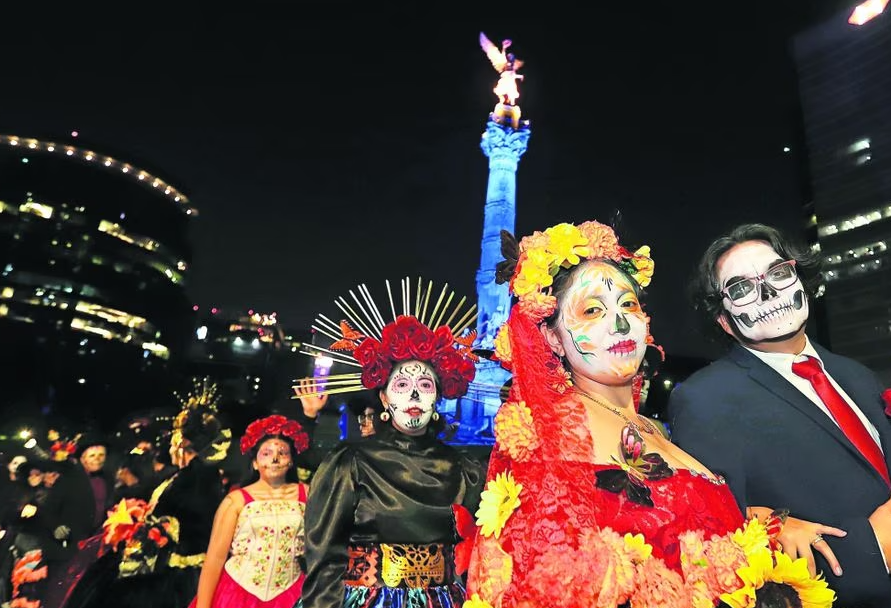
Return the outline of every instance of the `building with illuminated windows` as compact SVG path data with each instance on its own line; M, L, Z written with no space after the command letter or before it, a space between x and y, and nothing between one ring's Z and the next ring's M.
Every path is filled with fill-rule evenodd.
M236 425L240 422L246 423L271 410L286 412L298 406L292 399L292 383L295 378L312 374L312 368L307 357L299 355L304 341L310 341L313 337L307 332L296 332L285 329L275 313L264 313L253 311L231 311L214 307L199 309L196 305L193 334L188 347L183 368L191 376L212 378L219 388L221 396L221 410L225 411Z
M33 408L75 419L113 417L127 410L154 405L154 399L169 399L170 385L164 381L170 359L187 337L192 313L184 290L191 254L188 235L189 219L197 214L187 196L167 181L143 168L83 144L78 138L54 141L0 134L0 360L4 391L0 401L5 408Z
M870 0L799 34L793 41L807 149L812 200L807 202L815 248L824 256L825 312L831 350L863 362L891 382L891 191L891 13L885 10L889 0Z

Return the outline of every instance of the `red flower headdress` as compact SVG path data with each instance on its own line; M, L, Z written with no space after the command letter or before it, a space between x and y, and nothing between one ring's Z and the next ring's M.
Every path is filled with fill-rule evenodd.
M404 278L401 283L401 308L404 314L397 314L389 281L386 285L393 321L386 323L364 284L357 288L360 297L350 290L354 305L341 297L335 303L349 319L336 323L324 315L319 315L311 328L334 341L328 348L305 343L306 350L300 352L310 356L328 356L336 363L362 368L361 372L317 377L312 383L317 394L343 393L365 389L379 389L385 387L394 363L414 359L429 364L438 376L442 397L450 399L464 395L475 375L477 356L470 351L477 332L467 329L476 321L475 305L459 316L466 299L462 299L453 307L454 292L448 293L448 284L443 287L435 302L431 302L433 286L431 281L425 288L419 278L413 299L410 280Z
M281 415L273 415L254 421L248 425L240 441L241 454L245 454L257 445L264 437L279 436L289 439L293 446L295 455L305 451L309 448L309 437L300 424Z

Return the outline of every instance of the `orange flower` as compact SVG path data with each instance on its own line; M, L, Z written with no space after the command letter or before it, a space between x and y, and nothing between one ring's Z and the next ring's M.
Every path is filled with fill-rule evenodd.
M517 402L504 402L495 416L494 427L495 436L501 451L507 454L513 459L520 462L528 460L533 452L539 447L539 440L536 434L531 410L523 401Z
M589 221L581 224L578 227L582 234L587 239L589 250L588 259L601 258L615 259L619 257L619 243L614 231L609 227L595 221Z
M509 324L505 323L499 329L494 340L494 347L497 358L506 369L510 369L511 357L512 353L511 348Z
M557 300L555 296L538 291L529 294L519 300L518 305L521 312L537 322L550 316L556 310L557 304Z
M690 598L680 575L667 567L661 559L650 558L637 565L637 586L630 600L631 606L645 606L649 608L674 608L691 605Z

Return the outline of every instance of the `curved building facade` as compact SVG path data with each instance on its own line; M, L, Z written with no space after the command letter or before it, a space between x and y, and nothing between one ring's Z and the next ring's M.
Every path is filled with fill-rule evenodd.
M188 233L189 220L197 214L186 195L160 177L126 161L83 146L77 139L63 142L0 134L0 378L4 379L5 396L0 396L4 409L36 409L74 419L109 419L170 394L165 380L170 360L189 333L190 306L184 289L191 256Z

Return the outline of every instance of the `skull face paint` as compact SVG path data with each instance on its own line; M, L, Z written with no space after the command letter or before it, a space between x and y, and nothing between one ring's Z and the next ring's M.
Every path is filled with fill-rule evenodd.
M420 435L424 433L435 411L434 406L437 399L436 377L432 368L424 362L413 360L396 363L382 396L385 406L390 414L393 426L402 433L409 435Z
M725 331L745 342L752 343L781 341L794 335L806 325L809 312L807 299L802 282L794 270L794 265L783 259L768 243L761 241L748 241L734 246L719 258L716 267L716 273L723 298L722 304L734 326L724 317L718 319Z
M266 481L277 480L285 477L292 463L290 444L286 441L275 437L267 439L261 443L254 460L254 468L259 472L260 478Z
M641 308L633 282L628 276L609 263L593 262L577 271L559 303L560 317L555 337L562 347L572 373L608 385L623 384L632 378L639 368L645 353L648 330L648 318Z

